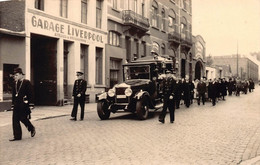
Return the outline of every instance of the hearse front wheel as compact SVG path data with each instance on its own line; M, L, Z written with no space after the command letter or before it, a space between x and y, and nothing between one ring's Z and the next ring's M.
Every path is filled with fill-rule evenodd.
M140 99L142 100L137 101L136 105L136 109L137 117L142 120L147 119L149 112L149 108L148 103L145 98Z
M105 101L99 101L97 104L97 111L98 115L101 120L105 120L109 118L110 117L110 113L111 113L108 109L108 103Z

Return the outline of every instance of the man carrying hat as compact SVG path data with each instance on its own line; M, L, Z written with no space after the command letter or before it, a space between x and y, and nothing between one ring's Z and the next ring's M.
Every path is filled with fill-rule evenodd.
M21 127L20 122L22 122L31 134L31 137L34 137L36 133L35 128L30 121L30 115L31 111L34 107L33 98L33 93L32 86L29 80L25 79L24 78L24 73L23 73L21 68L18 68L14 69L14 79L15 81L13 87L12 98L12 102L13 118L12 116L13 133L14 137L8 141L14 141L21 140L22 138L22 131Z
M74 97L74 103L71 115L72 118L69 120L73 120L76 121L77 119L77 115L78 105L79 103L81 108L81 112L80 119L83 120L84 118L84 114L85 98L85 94L87 87L87 83L83 78L83 72L78 71L77 73L76 71L77 79L78 80L75 80L73 88L73 92L72 96Z

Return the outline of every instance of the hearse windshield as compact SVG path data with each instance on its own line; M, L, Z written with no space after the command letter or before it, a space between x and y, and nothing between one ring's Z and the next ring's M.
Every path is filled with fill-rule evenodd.
M148 65L143 65L141 66L124 66L124 80L139 79L150 79L150 66Z

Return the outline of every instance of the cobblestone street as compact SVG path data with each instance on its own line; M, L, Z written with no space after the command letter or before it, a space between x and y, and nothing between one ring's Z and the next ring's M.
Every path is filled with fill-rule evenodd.
M170 124L169 117L167 113L165 124L158 123L158 119L159 111L146 120L140 122L133 114L125 113L112 114L109 120L101 121L98 116L94 105L90 110L86 110L84 121L69 121L70 116L64 115L59 117L32 121L36 128L37 134L32 139L23 125L23 138L21 141L9 142L8 139L12 137L12 127L11 123L0 126L1 137L0 140L0 164L109 164L185 164L200 164L204 165L215 164L260 164L259 158L260 154L260 88L258 87L254 92L246 95L226 97L226 101L219 101L214 108L210 102L203 105L192 104L191 108L185 108L182 104L181 108L175 111L176 119L174 124Z

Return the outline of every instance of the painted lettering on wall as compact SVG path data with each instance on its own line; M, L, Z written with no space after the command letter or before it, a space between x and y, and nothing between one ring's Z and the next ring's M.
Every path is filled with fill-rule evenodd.
M32 16L31 22L33 27L43 29L41 30L45 30L56 33L54 35L58 37L75 40L83 42L86 40L91 40L97 42L103 43L103 40L102 35L82 29L83 28L78 28L74 26L68 24L66 25L59 23L53 22L49 20L45 20L40 18L35 17L37 16Z

